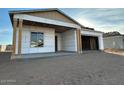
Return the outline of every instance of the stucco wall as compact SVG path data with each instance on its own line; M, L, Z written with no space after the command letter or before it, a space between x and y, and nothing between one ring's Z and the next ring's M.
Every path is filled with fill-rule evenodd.
M69 30L65 32L62 33L62 50L65 51L77 51L76 46L77 46L76 41L76 35L74 34L76 34L74 29L70 29L72 30Z
M51 52L55 52L55 29L51 28L37 27L29 26L25 26L23 27L22 36L22 47L21 52L22 54L33 53L42 53ZM43 47L33 48L30 47L30 38L31 32L43 32L44 34L44 46ZM16 48L16 55L18 51L18 30L17 32L17 40L16 45L17 43Z
M120 49L124 49L124 40L123 42L124 37L122 36L113 36L109 37L105 37L104 40L104 47L107 48L113 48Z

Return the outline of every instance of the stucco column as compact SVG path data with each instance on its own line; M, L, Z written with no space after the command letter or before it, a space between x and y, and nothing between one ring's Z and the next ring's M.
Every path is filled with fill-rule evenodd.
M17 25L17 21L18 21L15 17L13 20L13 52L12 53L13 55L16 54L16 37Z
M103 37L103 35L101 35L97 38L99 38L99 48L100 50L104 50Z
M78 54L82 53L82 47L81 34L81 30L79 29L76 30L77 40L77 53L80 53Z
M23 20L21 19L19 19L19 29L18 42L18 54L21 54L22 42L22 32Z

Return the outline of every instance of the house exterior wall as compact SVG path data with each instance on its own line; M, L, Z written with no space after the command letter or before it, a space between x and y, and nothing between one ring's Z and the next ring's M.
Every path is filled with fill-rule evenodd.
M103 50L104 49L103 38L103 33L101 33L93 31L89 31L81 30L81 35L92 36L98 37L99 47L100 50Z
M55 35L59 36L58 37L58 51L74 51L76 52L77 50L76 45L77 47L76 38L76 30L69 30L65 32L61 33L55 33L55 29L51 28L44 27L28 26L23 26L22 37L22 42L21 46L22 44L21 54L37 53L42 53L55 52ZM44 34L44 45L43 47L33 48L30 47L30 42L31 42L30 40L31 32L43 32ZM16 40L16 54L18 54L18 34L19 30L17 27Z
M76 52L77 50L77 40L76 29L67 30L67 31L60 33L55 33L55 29L53 28L44 27L30 26L25 26L24 24L22 34L22 45L21 54L37 53L42 53L55 52L55 35L58 36L58 51L71 51ZM31 32L43 32L44 34L44 45L43 47L33 48L30 47L30 40ZM103 42L103 40L102 33L87 31L85 31L81 30L81 34L83 35L90 36L94 36L98 37L99 45L99 49L102 50L104 49ZM16 40L16 54L18 54L18 34L19 30L17 27Z
M51 28L38 27L30 26L25 26L23 27L22 36L22 45L21 54L36 53L42 53L51 52L55 52L55 29ZM30 35L31 37L31 32L43 32L44 34L44 46L43 47L33 48L30 47L30 37L31 39ZM16 54L18 54L18 32L17 30L17 35L16 50Z
M122 36L113 36L109 37L105 37L104 40L104 47L107 48L111 48L120 49L124 49L124 37Z
M76 35L76 30L72 29L70 30L69 30L65 32L62 33L62 50L65 51L77 51L77 45L76 41L76 37L75 33Z

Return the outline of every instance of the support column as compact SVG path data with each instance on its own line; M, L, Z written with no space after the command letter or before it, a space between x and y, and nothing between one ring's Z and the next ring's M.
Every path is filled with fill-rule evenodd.
M81 34L81 30L79 30L79 38L80 42L79 40L80 44L80 53L82 53L82 39Z
M17 19L15 17L13 20L13 52L12 53L13 55L16 54L16 37L17 25Z
M23 20L21 19L19 19L19 29L18 42L18 54L21 54L22 42L22 32Z
M80 29L78 29L76 30L77 38L77 51L79 54L82 53L82 47L81 34Z
M103 36L101 34L98 38L99 45L99 49L101 50L105 50L104 49Z

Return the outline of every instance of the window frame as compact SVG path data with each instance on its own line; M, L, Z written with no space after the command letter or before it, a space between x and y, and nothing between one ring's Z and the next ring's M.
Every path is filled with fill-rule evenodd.
M30 32L30 48L40 48L44 47L44 33L42 32L37 32L34 31ZM43 46L31 47L31 43L32 33L39 33L43 34ZM38 35L37 36L38 38Z

